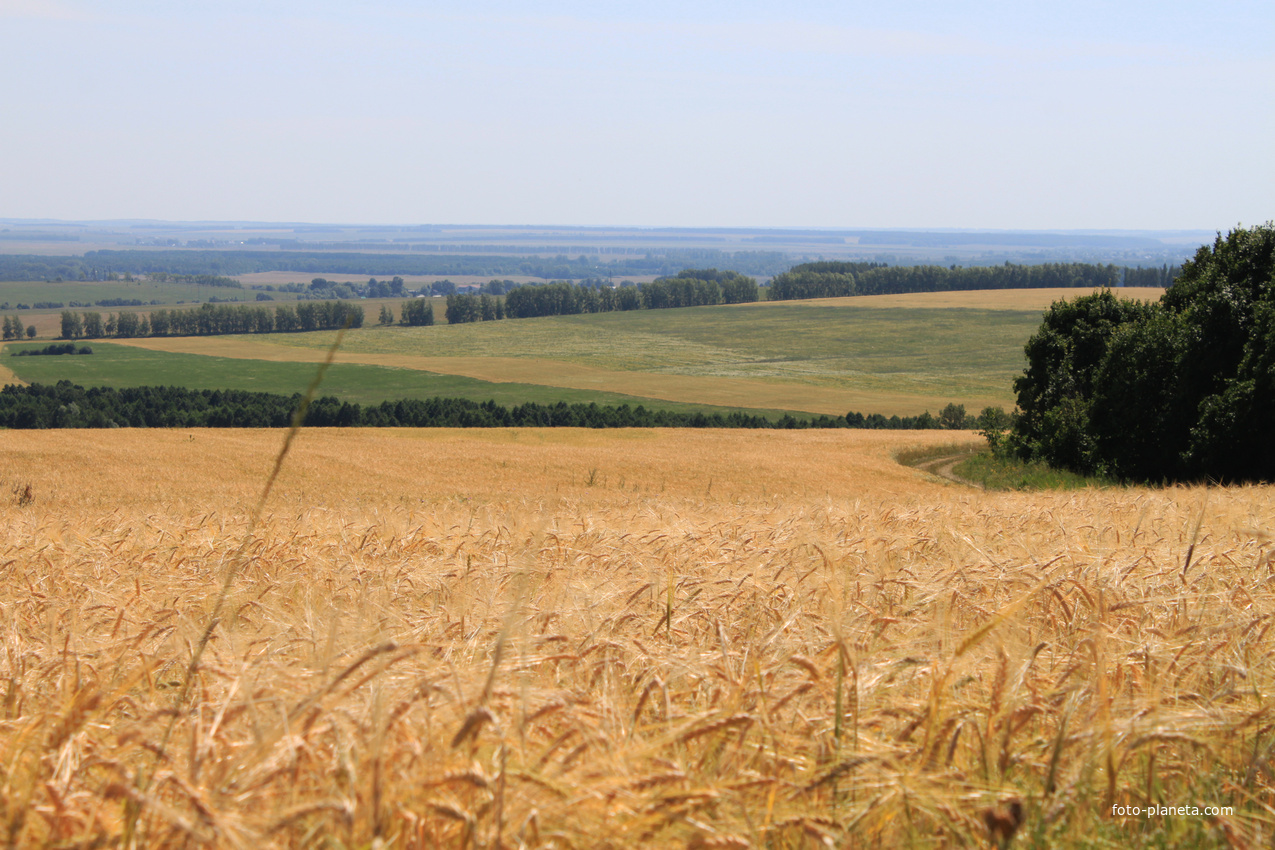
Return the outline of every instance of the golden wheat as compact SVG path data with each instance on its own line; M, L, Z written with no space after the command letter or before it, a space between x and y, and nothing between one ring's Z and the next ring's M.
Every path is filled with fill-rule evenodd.
M894 450L952 439L945 433L768 432L412 431L302 432L259 523L247 525L281 437L269 431L5 433L0 578L0 832L19 846L655 847L974 846L1029 833L1038 844L1128 842L1153 829L1166 842L1253 842L1270 833L1275 674L1271 488L1116 489L1030 495L978 493L894 464ZM1155 821L1111 817L1112 804L1233 805L1232 816ZM234 580L189 683L189 668L229 570ZM29 484L32 498L20 507L10 493Z

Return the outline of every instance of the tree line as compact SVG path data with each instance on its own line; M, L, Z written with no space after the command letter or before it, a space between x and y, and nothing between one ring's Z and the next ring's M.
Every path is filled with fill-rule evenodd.
M930 266L892 267L882 263L825 261L799 265L773 279L766 292L771 301L877 294L984 289L1053 288L1102 288L1123 284L1131 286L1157 286L1175 279L1181 268L1135 269L1080 263L1054 263L981 267ZM646 309L655 309L753 302L761 295L756 280L733 272L714 269L687 269L674 276L635 286L612 287L596 282L574 283L566 281L515 287L508 291L503 301L485 293L448 295L446 317L449 323Z
M1138 481L1190 480L1275 481L1275 324L1275 222L1233 231L1198 250L1158 302L1119 301L1110 290L1053 305L1026 347L1027 369L1015 382L1019 411L1003 446L1019 456L1080 472Z
M529 403L507 407L495 403L445 398L396 400L365 406L328 396L316 400L308 407L303 424L318 427L572 427L605 428L636 427L791 429L822 428L928 429L967 426L962 407L959 419L930 416L888 417L852 412L845 417L815 416L801 419L788 413L777 419L739 412L681 412L620 405ZM290 424L302 396L230 390L198 390L179 387L85 388L64 380L54 385L5 386L0 392L0 428L27 429L138 427L284 427Z
M88 346L82 346L78 347L70 343L65 344L52 344L39 349L25 349L13 352L11 356L49 356L72 355L92 355L92 349Z
M24 333L30 338L35 338L37 331L35 326L31 325L24 328L22 321L18 317L5 315L3 319L3 340L9 340L20 339Z
M101 313L65 311L61 314L61 339L124 338L158 336L187 336L333 330L345 327L362 327L365 313L361 305L338 301L333 302L299 302L294 305L279 305L272 308L260 305L203 303L198 309L184 310L157 309L145 315L123 310L119 314L111 313L104 319Z
M1120 286L1168 286L1181 271L1177 266L1154 269L1134 269L1085 263L1047 263L1024 265L1007 263L993 266L947 267L931 265L893 266L877 263L824 261L798 265L771 280L768 296L770 300L785 300L915 292L959 291L985 289L1074 288L1100 288Z
M609 287L600 281L581 284L562 281L546 284L520 286L508 291L503 300L486 294L448 295L446 317L449 324L518 318L741 303L759 300L759 289L756 280L731 271L712 269L682 270L676 276L659 278L651 282L635 286Z

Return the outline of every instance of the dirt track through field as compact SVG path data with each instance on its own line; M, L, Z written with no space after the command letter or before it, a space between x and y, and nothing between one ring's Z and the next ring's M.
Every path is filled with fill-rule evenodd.
M954 469L955 465L970 457L973 452L962 452L931 459L918 464L916 468L954 483L979 489L985 489L981 484L955 474Z

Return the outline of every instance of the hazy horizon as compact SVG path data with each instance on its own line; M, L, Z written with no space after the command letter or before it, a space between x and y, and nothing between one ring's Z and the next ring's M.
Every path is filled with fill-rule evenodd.
M264 7L236 0L201 9L129 0L102 6L81 0L0 0L0 17L10 37L2 59L8 132L0 150L0 217L26 220L299 223L465 222L477 226L889 230L1214 232L1275 219L1275 7L1252 0L1226 0L1206 9L1182 2L1082 3L1044 8L985 2L957 9L935 1L877 6L806 2L779 9L760 2L625 5L612 2L371 3L283 2Z

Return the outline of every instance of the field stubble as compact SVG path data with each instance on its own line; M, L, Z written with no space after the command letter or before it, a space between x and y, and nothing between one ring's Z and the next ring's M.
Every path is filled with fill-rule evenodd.
M634 847L976 846L1017 826L1016 844L1122 846L1135 842L1243 844L1269 832L1275 648L1271 488L1094 489L1060 494L987 494L940 482L892 461L899 448L953 439L951 433L450 431L302 432L261 521L246 529L279 439L277 432L110 432L6 433L0 694L0 831L20 846ZM1234 805L1232 817L1112 819L1111 804ZM187 674L227 577L230 591L187 687Z

